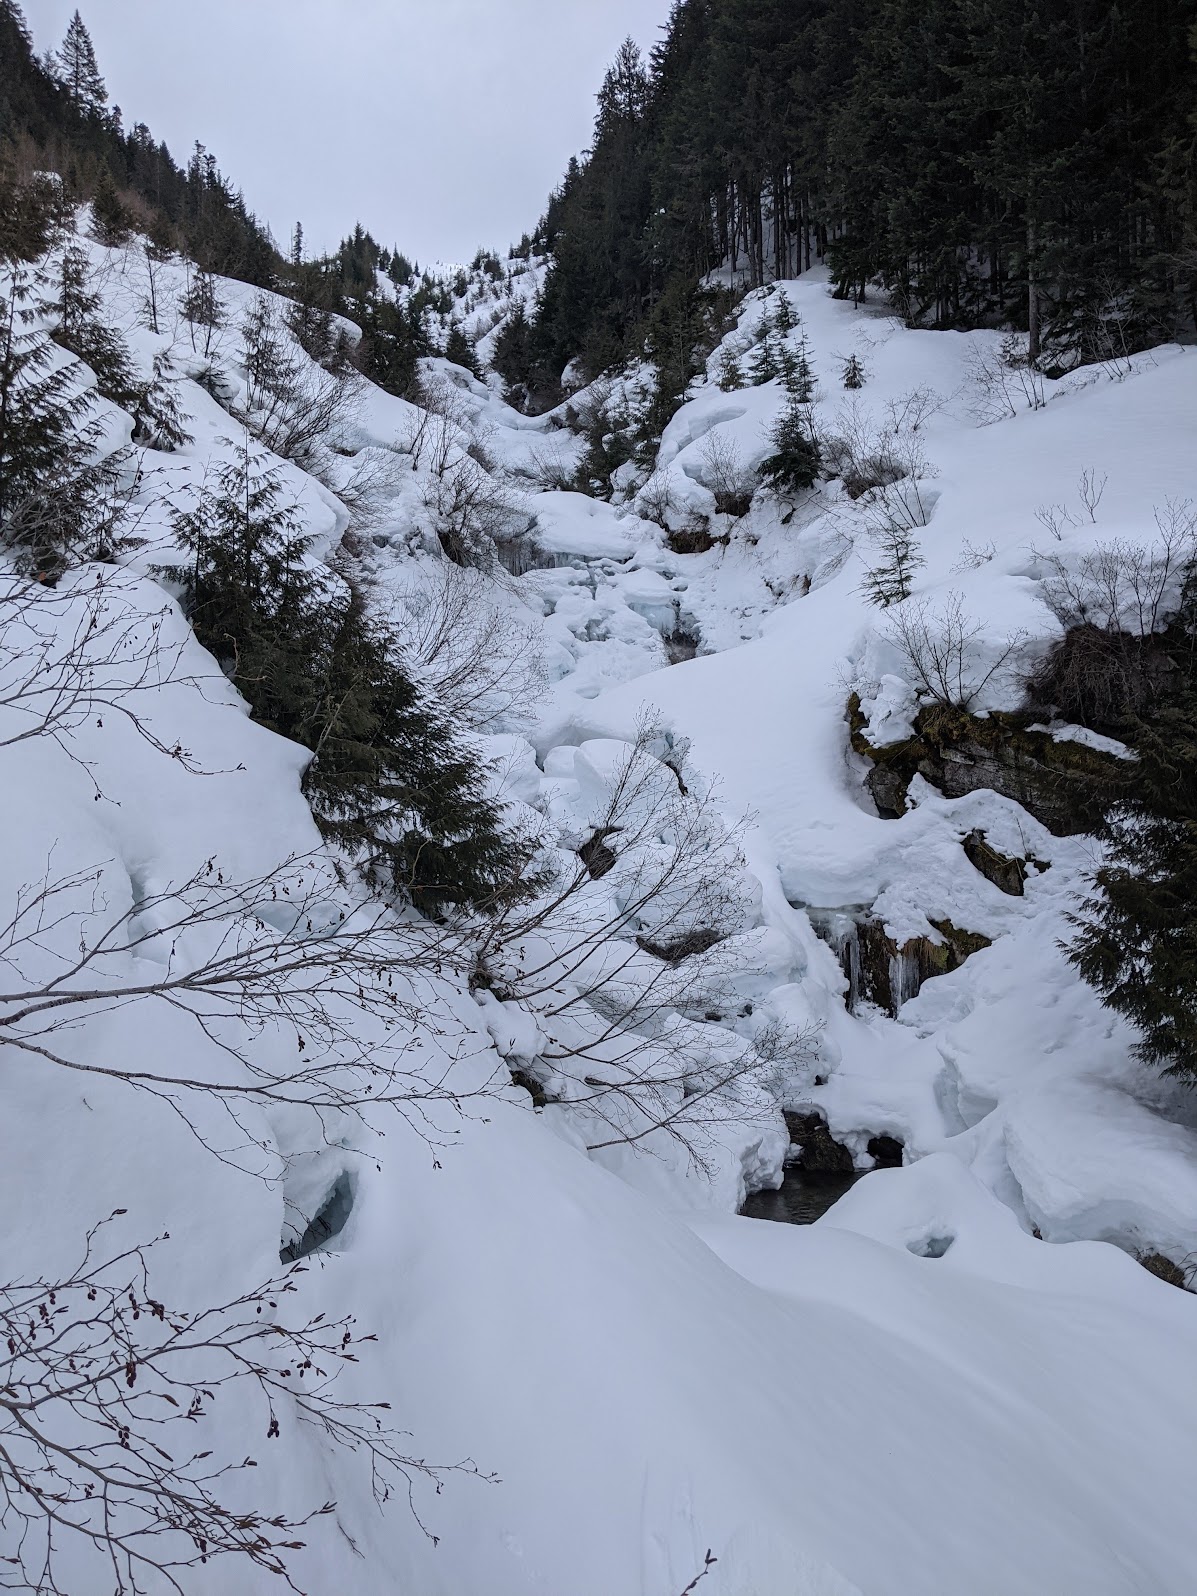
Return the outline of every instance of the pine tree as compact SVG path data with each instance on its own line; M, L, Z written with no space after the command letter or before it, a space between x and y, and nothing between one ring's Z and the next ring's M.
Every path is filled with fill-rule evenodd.
M178 397L179 380L168 352L162 351L154 357L152 380L140 388L133 407L134 423L133 441L154 450L170 453L191 443L194 437L187 430L187 420Z
M822 462L821 449L813 430L808 406L792 395L770 435L775 452L763 462L760 469L762 478L778 491L790 493L807 490L816 483Z
M128 347L122 334L101 320L101 299L90 286L88 256L80 246L70 246L64 251L61 263L57 304L58 325L53 335L55 342L73 354L93 371L98 393L121 407L129 408L140 392Z
M98 242L110 247L118 247L127 241L132 230L132 217L119 195L107 165L100 168L92 201L93 232Z
M880 557L878 564L867 571L862 587L867 601L884 608L910 598L915 573L925 563L911 532L907 527L890 520L878 529L874 535Z
M0 546L14 551L21 566L41 580L54 581L71 559L104 557L116 537L107 497L122 463L120 454L96 459L99 431L94 415L94 401L82 367L75 362L62 364L44 327L54 308L44 276L19 266L8 273L7 294L0 294Z
M853 353L844 363L842 374L843 385L846 390L858 390L864 387L865 379L865 374L863 366L857 355Z
M1167 636L1168 671L1138 712L1130 711L1125 735L1138 756L1132 776L1102 825L1103 863L1095 878L1096 891L1073 920L1077 933L1069 954L1082 976L1100 992L1104 1002L1138 1027L1143 1037L1137 1050L1144 1060L1188 1079L1197 1078L1197 575L1191 562L1185 575L1181 612Z
M280 476L251 454L248 442L240 459L224 467L193 509L175 516L175 532L190 561L176 576L196 634L243 692L259 722L313 751L303 786L323 835L338 846L378 889L401 895L428 913L469 905L487 909L522 888L527 852L504 828L501 807L487 795L485 773L437 706L423 693L406 667L398 641L366 612L360 595L311 560L297 512L285 504Z
M727 346L721 352L718 371L718 382L722 391L729 392L740 390L745 386L744 374L737 356L731 347Z
M198 352L201 348L205 358L210 354L215 334L225 323L225 310L218 291L214 274L199 268L194 273L180 301L180 314L190 325L192 350Z
M448 335L444 357L451 362L467 370L478 379L481 375L475 346L458 323L454 323L451 327Z
M810 362L809 344L803 332L796 350L783 343L781 347L779 363L784 384L792 399L801 405L809 405L813 402L816 382Z
M93 43L77 9L69 24L63 43L54 60L57 77L76 105L86 116L103 117L108 98L107 91L99 71Z

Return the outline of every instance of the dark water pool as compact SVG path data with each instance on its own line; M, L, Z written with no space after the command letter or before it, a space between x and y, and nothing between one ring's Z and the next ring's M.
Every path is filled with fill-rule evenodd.
M818 1219L863 1176L858 1172L813 1176L797 1169L786 1171L782 1187L778 1190L758 1192L748 1198L741 1211L747 1217L800 1225L811 1224Z

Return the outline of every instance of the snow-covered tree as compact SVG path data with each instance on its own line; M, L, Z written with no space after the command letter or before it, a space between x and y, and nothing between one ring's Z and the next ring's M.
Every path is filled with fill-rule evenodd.
M99 70L93 41L77 9L70 22L62 45L54 58L55 75L84 115L104 116L108 98L107 90Z

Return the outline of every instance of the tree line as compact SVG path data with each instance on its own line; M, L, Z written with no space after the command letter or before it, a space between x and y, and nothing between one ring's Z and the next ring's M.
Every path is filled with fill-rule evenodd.
M884 0L868 7L857 0L676 0L663 38L646 61L631 41L623 46L602 87L591 151L571 162L534 241L553 257L536 324L514 330L504 351L511 375L544 388L577 356L592 373L642 347L662 306L714 270L728 268L751 287L827 262L838 294L860 300L878 285L913 326L960 327L1012 324L1028 333L1030 358L1050 370L1191 331L1197 312L1197 29L1189 0L1131 0L1114 8L1094 0Z

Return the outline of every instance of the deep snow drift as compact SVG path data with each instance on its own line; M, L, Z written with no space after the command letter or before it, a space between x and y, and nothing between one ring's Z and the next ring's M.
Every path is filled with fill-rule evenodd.
M1193 1583L1183 1529L1197 1481L1191 1352L1197 1302L1149 1275L1129 1253L1197 1253L1197 1143L1189 1100L1132 1062L1133 1037L1075 977L1058 946L1095 845L1053 835L1010 800L982 791L951 802L917 781L901 820L877 817L844 714L856 691L875 744L904 736L918 699L890 620L860 593L873 552L861 506L832 481L790 507L760 492L741 520L715 515L712 474L759 464L786 396L779 381L723 392L719 352L666 433L651 482L627 478L614 506L542 484L581 450L563 415L526 419L465 373L435 361L436 415L364 388L311 473L282 465L319 556L343 546L372 602L410 628L413 658L487 752L515 812L568 855L585 843L637 736L668 803L697 804L729 920L717 1020L679 994L632 1038L667 1094L748 1057L714 1114L690 1125L698 1164L672 1136L605 1137L561 1057L601 1054L608 1028L577 978L521 1000L532 951L509 956L504 999L443 974L409 1067L486 1095L414 1125L398 1115L318 1128L301 1114L253 1110L249 1132L275 1151L266 1160L214 1158L165 1101L5 1051L5 1279L69 1265L89 1224L119 1207L130 1240L160 1235L161 1289L194 1304L223 1299L276 1273L278 1254L347 1171L353 1212L301 1283L304 1306L354 1314L378 1339L351 1377L355 1393L391 1402L418 1455L446 1464L469 1456L494 1482L449 1475L441 1495L415 1487L426 1536L400 1500L378 1511L361 1464L298 1429L264 1453L254 1490L291 1509L337 1498L293 1564L300 1589L452 1596L677 1596L715 1552L701 1596L1180 1593ZM968 612L971 671L1004 657L977 707L1012 706L1018 668L1059 633L1042 591L1051 560L1078 560L1101 540L1154 538L1153 507L1197 495L1197 367L1180 348L1044 385L1038 408L992 406L975 375L996 337L909 332L885 315L835 302L817 275L747 299L727 348L747 355L758 318L786 294L809 342L822 430L868 434L916 389L926 524L914 601ZM119 718L3 747L4 903L42 875L101 871L108 902L139 901L216 859L230 882L250 881L319 846L299 785L305 754L253 724L151 574L171 557L168 509L236 448L244 285L220 283L229 325L202 357L183 324L157 337L137 325L144 266L137 248L92 252L106 301L144 367L169 346L195 443L149 460L140 537L113 589L133 617L161 614L180 679L139 701L165 755ZM884 1131L905 1143L905 1168L873 1172L809 1230L737 1218L746 1188L778 1184L788 1144L780 1107L818 1107L864 1169L867 1139ZM840 961L816 928L870 910L899 944L947 920L991 942L889 1015L866 1004L849 1013ZM80 1061L122 1058L196 1077L225 1066L216 1043L170 1015L133 1008L83 1017L70 1045ZM487 519L503 555L466 574L443 558L438 481L467 458L493 487ZM998 851L1049 865L1011 898L973 869L960 842L979 829ZM278 1582L220 1563L196 1573L195 1590L257 1592ZM230 1456L264 1444L235 1408L212 1426ZM703 554L674 554L668 537L700 517L719 539ZM541 1109L504 1079L510 1062L567 1100ZM626 861L584 890L587 915L627 888ZM1077 505L1077 480L1092 469L1108 477L1094 522ZM447 602L456 621L443 648L426 618ZM845 393L839 371L855 350L868 380ZM593 1068L625 1069L626 1039Z

